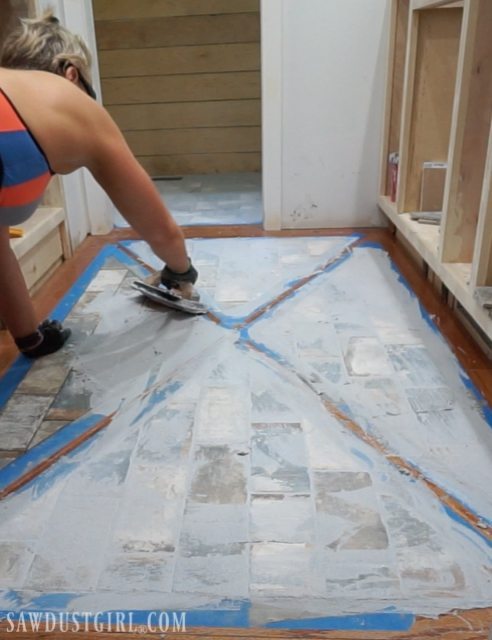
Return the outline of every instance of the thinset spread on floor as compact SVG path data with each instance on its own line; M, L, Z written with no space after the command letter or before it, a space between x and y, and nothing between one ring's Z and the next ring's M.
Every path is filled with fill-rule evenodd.
M130 286L134 278L159 265L143 242L107 247L61 303L54 314L74 329L68 349L32 365L21 357L2 382L0 444L3 455L27 451L0 471L0 611L188 611L188 625L303 628L410 628L415 615L435 616L453 610L489 606L492 598L491 507L492 432L489 411L432 322L382 249L356 236L319 238L194 240L187 245L200 274L199 289L212 314L202 317L185 316L146 304Z

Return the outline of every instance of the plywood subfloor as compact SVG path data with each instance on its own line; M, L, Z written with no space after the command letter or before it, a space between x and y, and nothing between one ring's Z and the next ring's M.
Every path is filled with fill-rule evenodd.
M107 255L71 318L76 332L69 363L57 362L58 370L70 369L49 406L56 419L91 412L96 421L113 412L112 401L120 397L119 412L87 451L73 450L63 469L56 465L22 493L12 494L3 504L12 505L34 493L48 502L50 541L59 536L53 556L40 537L35 551L17 548L25 583L44 596L75 584L80 598L81 574L112 597L129 578L124 572L150 556L139 546L144 538L159 556L160 574L139 572L141 595L154 579L181 595L175 603L183 605L193 584L209 606L217 595L245 603L253 592L270 595L265 609L257 605L248 623L258 625L299 617L310 609L318 629L329 614L340 614L349 601L359 614L382 609L368 603L368 593L415 606L414 613L429 613L429 607L442 605L448 595L460 609L461 578L469 571L452 545L484 544L478 527L464 527L442 511L442 499L424 479L432 479L450 496L486 516L489 496L473 489L485 482L437 463L431 454L441 446L452 454L453 439L439 436L469 426L468 440L488 441L478 405L461 382L459 369L439 336L425 322L415 301L400 282L380 247L367 246L349 250L353 237L316 238L292 241L192 242L193 257L202 270L204 293L215 306L216 322L179 320L134 303L127 287L133 268L119 255ZM87 542L113 536L102 572L85 559L76 561L67 539L67 518L57 518L75 495L78 501L68 525ZM427 472L415 483L386 453L397 450L401 459L415 463L418 441L411 442L432 412L445 418L420 466ZM154 540L142 526L153 494L166 502L169 512L150 511L158 518L149 529L169 538ZM45 399L49 393L34 387L50 377L30 373L19 393ZM300 287L269 314L253 317L252 312L301 282ZM252 276L240 268L245 246L258 260ZM183 517L179 533L168 529L176 503L181 500ZM93 526L97 508L111 523L111 533ZM448 416L459 411L467 411L467 421L451 428ZM485 364L471 344L465 355L477 368ZM473 473L481 474L480 448L471 443L469 451L476 455ZM461 618L447 617L438 623L425 622L430 630L441 624L453 626ZM294 595L298 609L282 611L284 598ZM234 283L220 277L216 266L225 265L224 276L238 269ZM148 262L152 259L137 244L127 248ZM430 564L412 577L416 557ZM354 423L375 438L367 440L349 426ZM24 604L37 604L33 594L23 593ZM148 491L145 507L133 492ZM77 519L91 513L88 531ZM390 312L381 302L386 294L394 303ZM476 613L483 632L488 613ZM68 554L74 567L67 572L64 554ZM325 598L330 582L337 598ZM430 386L440 391L431 397L423 391ZM466 556L472 570L474 561L471 546ZM124 592L130 607L136 594ZM302 282L304 276L316 274L311 282ZM32 507L28 498L20 512ZM235 637L255 632L238 630ZM114 512L115 495L121 508ZM143 337L135 327L147 328ZM466 589L466 597L480 597ZM385 622L396 624L390 613Z

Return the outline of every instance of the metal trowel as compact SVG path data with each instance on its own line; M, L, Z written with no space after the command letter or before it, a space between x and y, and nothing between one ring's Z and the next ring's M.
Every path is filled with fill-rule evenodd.
M162 285L158 286L152 285L136 279L131 286L148 299L156 303L181 312L193 315L199 315L208 313L208 308L203 304L196 300L188 299L182 296L174 289L171 291Z

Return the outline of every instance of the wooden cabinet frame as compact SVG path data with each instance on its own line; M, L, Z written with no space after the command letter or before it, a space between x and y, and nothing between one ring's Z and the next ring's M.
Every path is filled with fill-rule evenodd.
M492 286L492 208L491 204L492 140L491 134L492 98L492 2L488 0L464 0L460 2L445 0L390 0L391 18L390 48L388 66L385 122L381 158L380 206L400 233L471 316L488 338L492 340L492 320L477 298L476 287ZM411 213L418 211L423 162L447 162L441 227L422 224L411 219ZM399 155L398 186L395 203L390 199L389 157L391 153Z

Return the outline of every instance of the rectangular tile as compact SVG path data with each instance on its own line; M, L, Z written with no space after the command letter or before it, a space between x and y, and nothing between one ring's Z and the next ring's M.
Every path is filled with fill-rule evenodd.
M330 550L337 553L343 561L343 551L386 551L389 546L388 536L379 511L380 507L372 490L372 482L369 474L362 472L358 473L348 472L317 472L314 476L317 516L317 539Z
M344 355L345 362L349 376L388 376L394 373L383 344L377 338L369 337L351 337L348 342Z
M247 479L248 471L246 457L226 446L199 446L195 455L194 468L189 498L191 502L218 504L245 504L247 497Z
M49 520L49 527L41 539L24 585L25 589L44 592L63 591L81 592L95 587L102 565L118 505L113 499L104 497L100 498L80 496L75 500L69 494L60 498ZM91 517L86 517L89 512Z
M200 556L216 553L218 548L227 546L231 548L235 545L248 543L249 539L249 525L248 506L244 504L187 504L184 516L180 539L180 550L183 555Z
M247 544L217 546L214 553L202 556L180 556L177 560L173 591L178 592L204 594L221 596L231 599L243 599L249 596L249 558Z
M133 552L110 555L106 561L101 573L98 584L99 589L122 593L138 592L144 594L148 592L171 592L174 567L174 554L146 552Z
M300 597L312 595L313 552L311 547L305 544L263 543L251 545L251 595Z
M15 393L10 399L0 415L0 449L6 451L18 451L26 448L42 422L52 402L51 397Z
M0 588L11 590L12 589L21 588L23 584L29 568L34 556L33 549L33 545L30 543L15 541L6 541L0 540Z
M314 515L314 506L310 496L295 496L271 495L265 494L261 495L252 495L251 500L250 512L251 530L251 542L307 543L313 543L315 538Z
M254 423L253 427L251 465L251 491L255 493L310 493L310 484L304 435L300 423Z
M249 408L249 395L241 386L218 386L216 387L206 387L203 392L198 405L195 422L196 435L198 442L211 445L216 444L247 444L249 440L250 415Z

